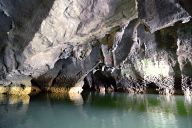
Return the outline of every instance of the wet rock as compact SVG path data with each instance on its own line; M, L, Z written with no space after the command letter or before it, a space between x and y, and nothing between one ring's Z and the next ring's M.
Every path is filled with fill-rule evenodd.
M1 84L0 89L0 93L5 94L20 95L27 95L31 93L31 86L22 86L24 87L20 86L11 85L9 86L2 86Z
M82 97L80 93L69 93L69 99L75 103L73 104L79 105L83 105L84 102Z
M73 86L75 87L70 88L69 93L70 94L74 93L81 94L81 92L84 90L82 88L84 84L84 81L81 81L77 83Z

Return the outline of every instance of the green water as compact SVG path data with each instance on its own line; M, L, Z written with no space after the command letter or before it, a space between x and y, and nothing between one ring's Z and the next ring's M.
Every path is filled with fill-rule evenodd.
M28 97L18 97L12 96L0 95L0 128L192 128L192 104L190 100L186 100L183 96L170 96L170 97L155 95L133 95L116 93L112 94L103 94L89 93L89 94L70 96L49 94L39 95Z

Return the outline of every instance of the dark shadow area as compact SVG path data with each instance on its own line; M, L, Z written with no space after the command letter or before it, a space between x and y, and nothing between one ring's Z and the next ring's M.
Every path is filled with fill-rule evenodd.
M175 81L174 85L175 93L176 94L183 94L181 85L181 81L182 77L181 78L181 73L178 61L175 66L174 68L173 66L173 69L175 73L174 77Z
M192 1L190 0L179 0L180 3L183 8L192 16Z
M175 55L177 48L177 28L175 27L169 27L164 29L163 29L156 32L155 33L155 37L157 44L157 48L159 49L163 49L167 51L173 52Z
M148 84L147 85L146 93L149 94L159 94L158 89L157 91L158 87L155 83L150 83Z
M89 76L84 79L84 83L83 90L94 91L100 91L101 88L105 88L106 91L110 91L108 90L115 91L116 89L116 80L112 77L110 73L104 72L100 70L96 71L93 75L91 72L90 76Z

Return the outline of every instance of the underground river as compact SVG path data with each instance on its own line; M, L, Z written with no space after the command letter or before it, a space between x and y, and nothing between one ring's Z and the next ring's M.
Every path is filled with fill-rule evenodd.
M0 128L67 128L73 128L77 127L84 128L149 128L192 128L192 103L189 99L182 96L166 96L149 94L143 95L134 95L123 93L100 94L96 93L83 93L82 95L78 94L74 95L42 94L38 95L28 96L0 95Z

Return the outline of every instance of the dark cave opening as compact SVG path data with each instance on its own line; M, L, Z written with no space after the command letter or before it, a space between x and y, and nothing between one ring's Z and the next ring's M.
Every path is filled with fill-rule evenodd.
M100 92L102 91L111 92L116 91L116 81L109 73L101 71L102 70L100 70L96 71L93 75L93 73L88 74L88 76L84 79L84 83L83 90L88 91L96 91Z

